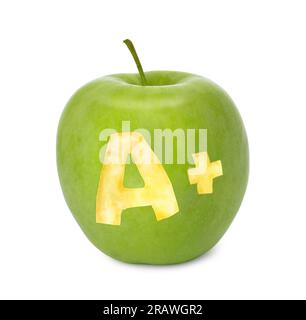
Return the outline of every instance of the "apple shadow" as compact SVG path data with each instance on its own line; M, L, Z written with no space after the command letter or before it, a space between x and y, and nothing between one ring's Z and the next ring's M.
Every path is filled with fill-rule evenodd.
M108 256L111 259L116 263L135 268L159 269L174 268L180 268L203 262L210 259L217 255L219 250L218 245L216 245L207 252L197 257L187 261L174 264L156 264L136 263L129 263L122 261L114 259Z

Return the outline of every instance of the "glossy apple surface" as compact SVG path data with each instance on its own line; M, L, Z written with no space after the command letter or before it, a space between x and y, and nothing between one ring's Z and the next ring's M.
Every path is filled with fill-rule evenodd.
M163 264L179 263L198 257L213 247L223 235L231 223L239 208L246 188L248 176L248 147L246 133L240 116L232 100L220 87L205 78L187 73L168 71L146 72L147 85L142 87L138 74L120 74L103 77L87 84L75 93L66 106L59 123L57 141L57 162L60 181L67 204L84 233L95 246L108 255L119 260L132 263ZM127 120L131 121L131 129L144 128L153 133L153 129L202 128L207 129L207 150L211 161L222 160L223 175L213 180L213 194L197 194L197 185L191 185L188 179L187 170L193 167L189 164L163 164L172 184L179 207L179 213L158 222L151 206L124 209L120 226L96 223L96 197L102 163L99 159L99 154L102 144L99 140L99 133L106 128L114 128L120 133L122 122ZM138 176L136 170L126 176L129 186L137 183Z

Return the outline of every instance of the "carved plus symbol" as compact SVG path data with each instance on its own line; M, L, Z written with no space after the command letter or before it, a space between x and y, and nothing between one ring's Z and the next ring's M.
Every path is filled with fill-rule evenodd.
M188 169L188 175L190 184L197 184L197 192L200 194L208 194L213 193L213 179L219 176L223 176L222 168L222 164L220 160L212 162L210 162L209 157L207 152L201 152L192 155L195 164L195 168Z

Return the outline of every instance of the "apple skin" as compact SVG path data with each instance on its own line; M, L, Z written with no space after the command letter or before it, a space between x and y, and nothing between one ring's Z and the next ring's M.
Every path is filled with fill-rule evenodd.
M213 247L227 230L238 210L245 192L248 178L249 158L247 138L243 122L232 100L219 86L200 76L187 73L170 71L146 72L148 86L141 86L139 74L117 74L100 78L89 83L78 90L69 101L64 110L59 123L57 139L57 164L60 181L66 202L84 233L94 245L106 254L121 261L132 263L157 264L172 264L184 262L198 257ZM95 211L97 190L101 166L99 159L99 152L102 145L98 135L104 128L113 128L121 132L121 121L130 120L132 129L145 128L153 134L154 128L169 128L173 130L177 128L207 128L208 153L211 161L222 160L223 175L213 180L213 193L201 195L197 193L197 186L189 183L187 169L194 167L189 164L163 164L172 183L180 211L171 217L160 221L156 220L152 206L129 208L123 212L120 226L96 223Z

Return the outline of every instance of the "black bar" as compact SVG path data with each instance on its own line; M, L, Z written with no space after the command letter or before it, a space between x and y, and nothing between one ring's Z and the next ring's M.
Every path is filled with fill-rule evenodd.
M99 301L81 300L52 300L48 301L44 300L37 301L29 300L28 301L22 300L8 300L6 301L0 301L0 319L23 319L27 317L31 319L42 319L49 317L56 319L67 317L67 319L79 318L88 320L95 319L178 319L182 318L187 319L247 319L251 316L260 320L266 317L279 317L286 319L291 319L295 316L296 319L303 319L306 315L305 301L293 301L259 300L255 301L247 300L242 301L236 300L225 300L221 301L211 300L206 301L202 300L143 300L139 301L123 300L118 300L114 301L108 300Z

